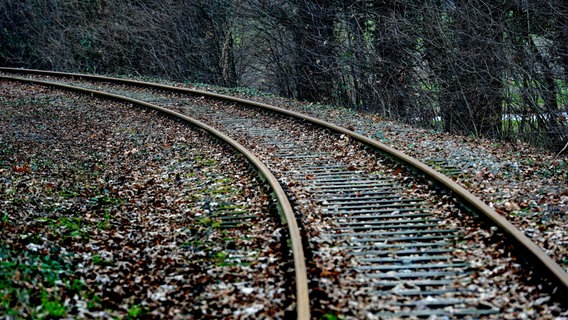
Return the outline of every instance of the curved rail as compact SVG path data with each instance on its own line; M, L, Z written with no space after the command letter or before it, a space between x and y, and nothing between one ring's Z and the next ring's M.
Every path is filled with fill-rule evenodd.
M84 79L117 83L198 95L228 101L272 111L290 116L347 135L360 142L376 149L402 164L414 169L443 186L458 196L464 204L494 223L532 257L531 261L545 270L543 276L549 279L554 287L568 297L568 274L538 246L527 237L522 232L480 199L445 175L416 159L385 144L329 122L313 117L267 104L221 94L199 90L145 82L141 81L92 75L11 68L0 68L0 71L15 73L22 73L80 78Z
M135 99L105 92L68 85L45 81L24 78L1 76L0 74L0 79L11 81L22 82L47 86L88 94L104 98L125 102L155 110L184 121L204 130L228 144L246 157L270 186L273 191L278 202L280 214L287 223L293 252L295 271L297 314L297 319L310 319L310 309L308 289L307 274L301 236L299 230L292 207L285 192L280 185L277 179L267 167L258 158L242 145L228 136L216 129L204 123L192 118L174 111L142 101Z

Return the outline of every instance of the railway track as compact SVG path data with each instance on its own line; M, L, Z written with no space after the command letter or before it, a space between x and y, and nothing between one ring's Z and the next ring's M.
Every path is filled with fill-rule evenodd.
M544 272L554 295L565 294L568 282L565 273L520 232L483 203L451 180L426 166L379 143L345 129L332 126L322 120L306 117L273 107L229 97L160 85L149 92L150 84L114 79L110 85L107 78L44 73L33 71L36 75L57 77L66 76L61 82L135 98L200 119L239 141L254 152L267 166L287 192L300 225L308 261L312 314L318 316L333 313L362 317L394 318L399 317L491 317L510 312L499 300L492 285L481 283L497 275L500 261L496 256L493 262L485 260L474 247L514 244L519 252L527 256L536 269L525 273L519 270L516 281L532 272ZM492 227L482 228L475 224L468 209L488 220ZM217 100L204 104L203 96ZM494 295L482 297L486 289ZM18 72L22 70L1 69L6 72ZM31 81L22 79L6 78L10 80Z
M12 196L2 197L0 208L3 218L0 233L9 240L0 242L2 301L0 313L8 318L60 316L63 309L69 309L74 317L108 318L126 316L120 311L128 301L144 301L139 310L146 317L225 317L232 316L282 317L296 313L298 318L309 318L309 308L301 244L288 236L298 229L292 216L289 233L283 223L293 211L275 178L257 158L239 144L211 127L169 111L167 115L192 125L190 129L155 113L140 117L128 113L129 105L99 106L101 101L67 100L60 94L33 93L33 87L28 87L30 98L21 90L9 95L15 106L4 111L0 122L11 128L0 140L2 172L1 189ZM64 282L81 281L81 289L71 301L59 303L60 311L49 309L36 297L43 291L41 300L46 299L45 289L63 296L70 290ZM38 272L56 272L62 289L39 286L36 293L30 294L19 286L46 279L34 279L34 263L42 263ZM63 258L39 258L36 253L50 257L56 251ZM93 149L77 147L85 142L96 144ZM9 170L3 168L15 159L20 160ZM31 192L30 197L19 198L17 192ZM264 274L256 280L250 274L259 272ZM70 138L68 130L81 130ZM85 165L95 172L83 173ZM224 296L223 292L232 291L231 297ZM195 151L195 147L208 151L203 153ZM109 167L113 171L100 177ZM19 106L32 109L18 111ZM275 200L267 200L271 192ZM32 129L17 128L18 124ZM218 305L219 311L208 304ZM125 296L128 291L135 297Z

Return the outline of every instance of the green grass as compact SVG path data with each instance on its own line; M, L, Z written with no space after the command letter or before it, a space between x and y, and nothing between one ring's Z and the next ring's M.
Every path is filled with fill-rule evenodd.
M227 261L228 255L227 253L220 251L222 252L217 252L214 256L215 261L216 259L216 265L219 266L230 266L231 264L231 263Z
M322 315L320 319L325 320L337 320L344 319L344 317L340 315L338 315L334 313L326 313Z
M91 257L92 261L94 265L105 266L110 266L114 263L112 261L103 259L101 256L96 254Z
M64 306L63 301L51 296L46 290L42 291L41 305L38 309L40 312L39 317L54 318L61 318L66 316L68 309Z
M199 155L195 157L194 160L196 163L197 164L201 166L211 166L215 164L215 160L213 159L206 159Z
M30 250L12 249L4 244L0 244L0 314L8 319L55 319L69 316L72 306L65 303L67 298L76 296L80 300L86 301L88 310L101 310L101 297L96 293L90 291L82 280L74 277L75 269L72 253L62 254L56 250L51 249L52 255L47 255Z
M204 226L208 228L214 228L212 229L219 228L221 225L221 221L213 219L206 217L202 217L196 222L200 225Z
M97 228L101 230L108 230L111 228L110 219L110 210L108 210L103 216L103 220L98 222L97 224Z
M138 319L144 317L147 313L147 309L139 305L133 305L129 308L127 316L126 315L125 319Z
M60 237L61 239L65 239L88 240L89 238L88 223L83 218L77 217L58 217L56 218L47 217L38 219L39 222L45 222L56 236Z
M0 246L0 314L16 317L24 316L31 318L56 318L65 316L69 309L64 306L63 291L72 292L82 289L82 283L78 280L69 280L72 273L72 265L61 260L56 256L44 256L34 252L26 250L17 253L5 246Z

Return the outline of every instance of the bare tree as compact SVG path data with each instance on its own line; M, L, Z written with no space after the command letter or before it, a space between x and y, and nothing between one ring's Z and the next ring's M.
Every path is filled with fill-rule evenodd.
M424 0L350 0L346 1L298 0L227 0L149 1L5 0L0 3L0 65L10 66L107 73L136 74L228 86L246 85L297 99L333 103L359 110L377 112L385 117L462 134L529 141L559 150L568 140L568 122L565 117L568 101L568 6L564 1L544 0Z

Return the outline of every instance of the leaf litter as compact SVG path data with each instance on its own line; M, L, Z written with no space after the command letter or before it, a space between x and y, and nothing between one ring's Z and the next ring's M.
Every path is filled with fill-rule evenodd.
M78 97L44 88L0 82L0 177L0 263L2 270L0 277L0 313L8 317L57 318L202 318L282 318L294 311L290 257L286 253L282 227L264 187L242 158L213 141L202 132L152 112L106 101Z

